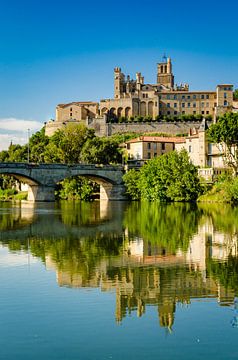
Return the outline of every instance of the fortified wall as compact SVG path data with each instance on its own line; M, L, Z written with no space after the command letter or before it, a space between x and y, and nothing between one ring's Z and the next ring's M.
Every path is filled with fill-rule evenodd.
M159 122L155 121L143 123L138 123L134 122L130 123L108 123L106 115L102 118L87 119L84 123L87 127L95 130L95 135L101 137L106 136L110 136L116 134L132 132L139 133L164 133L172 135L185 134L190 133L190 129L199 128L202 123L198 121L174 122ZM54 121L46 123L46 135L52 136L56 130L61 129L66 125L65 123L53 122ZM75 121L71 121L67 123L73 123L80 124L83 122ZM209 121L207 125L210 125Z
M174 135L182 134L186 134L190 133L190 129L199 128L202 122L197 121L175 122L174 123L168 122L156 122L156 121L145 123L108 123L104 120L100 119L92 119L87 122L87 127L94 129L97 136L110 136L114 134L123 133L133 132L138 133L164 133Z

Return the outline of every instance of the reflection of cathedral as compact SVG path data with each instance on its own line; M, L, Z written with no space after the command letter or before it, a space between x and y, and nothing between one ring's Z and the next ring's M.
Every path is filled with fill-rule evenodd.
M96 266L86 270L88 263L80 269L68 263L75 261L71 258L58 268L57 264L53 260L49 254L46 258L46 266L57 270L57 281L60 286L79 287L100 287L102 291L116 290L116 302L115 317L117 322L121 322L124 317L137 310L137 316L142 316L149 305L157 306L160 325L171 330L174 320L176 304L189 304L192 299L209 297L217 298L220 305L232 304L235 295L232 289L228 290L218 281L208 274L206 270L207 262L211 260L224 261L230 254L237 255L237 244L222 233L215 230L211 222L208 218L199 225L197 234L193 236L189 244L188 250L184 252L179 249L176 253L171 253L164 247L153 245L149 242L132 235L126 229L123 247L119 255L100 259Z

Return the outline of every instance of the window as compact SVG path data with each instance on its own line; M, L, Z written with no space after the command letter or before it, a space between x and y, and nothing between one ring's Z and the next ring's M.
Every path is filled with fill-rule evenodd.
M187 106L190 107L190 103L188 103Z
M227 93L224 93L224 97L226 100L227 96Z
M193 103L193 107L196 108L196 103Z
M194 93L193 98L194 99L196 99L196 95Z
M204 111L202 111L202 114L204 114Z
M174 103L174 107L177 108L177 103Z
M177 95L175 93L174 98L175 101L177 99Z
M209 99L209 94L207 94L206 97L206 99Z
M157 150L157 143L153 143L153 149L156 150Z
M201 107L204 107L205 103L203 101L201 104Z
M183 116L185 113L185 111L182 111Z
M182 95L182 99L185 99L185 95Z
M149 151L148 154L147 158L150 159L151 159L151 153Z
M155 151L154 156L155 157L157 157L157 153Z
M188 94L187 99L190 99L190 95L189 96Z
M162 143L161 146L161 150L165 150L165 143Z
M167 108L170 108L170 103L167 103L166 107L167 105Z
M196 111L193 111L194 116L196 113Z
M157 102L155 102L155 106L157 107Z
M167 95L167 99L170 99L170 95L168 93Z
M151 148L151 143L147 143L147 149L150 150Z
M177 111L174 111L174 115L177 115Z
M72 111L70 114L70 117L72 117Z
M72 112L72 106L70 109L70 112Z
M185 103L182 103L182 107L184 108L185 107Z
M224 106L227 106L228 104L227 100L224 101Z
M214 107L218 106L217 105L216 101L214 104Z
M201 95L201 99L204 99L204 95Z
M206 114L209 114L209 111L206 111Z
M167 111L167 115L170 115L170 111Z
M189 145L189 153L193 152L192 151L192 147L193 146Z

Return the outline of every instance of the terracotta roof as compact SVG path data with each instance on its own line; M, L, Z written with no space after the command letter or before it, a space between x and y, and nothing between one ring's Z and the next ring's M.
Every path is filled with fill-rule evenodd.
M82 102L73 102L65 104L58 104L57 107L63 107L61 108L73 105L92 105L97 104L96 102L88 101L84 101Z
M129 143L144 142L155 142L172 143L181 143L185 142L185 138L181 137L167 137L149 136L140 136L140 137L133 139L130 140L125 143Z

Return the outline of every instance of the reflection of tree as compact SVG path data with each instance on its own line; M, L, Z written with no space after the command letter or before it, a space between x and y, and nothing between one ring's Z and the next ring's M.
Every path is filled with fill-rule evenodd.
M198 222L200 215L196 204L183 204L179 203L166 205L160 203L143 202L139 203L132 203L125 214L124 225L127 227L130 234L136 236L143 238L143 240L152 244L160 245L169 251L175 253L177 249L187 250L190 240L197 231Z
M237 297L238 293L238 258L231 255L229 255L227 261L221 262L219 262L215 260L209 259L207 261L207 272L209 276L211 276L222 285L225 289L229 289L233 291Z
M79 226L82 225L90 225L96 223L100 223L101 219L100 218L100 203L98 202L93 202L91 203L79 201L62 201L60 202L61 214L62 222L65 224L70 226L75 225Z
M199 204L199 208L204 214L204 220L205 222L209 216L212 220L213 225L215 230L219 230L227 235L237 234L238 232L238 208L237 206L235 207L229 204L219 203L211 204L201 203Z

